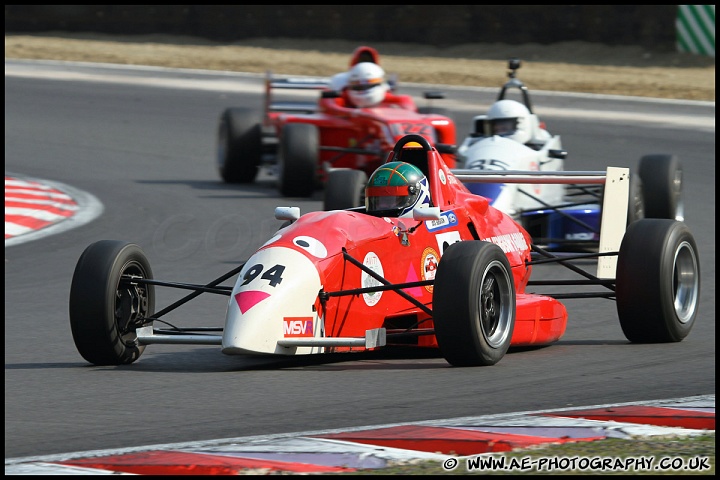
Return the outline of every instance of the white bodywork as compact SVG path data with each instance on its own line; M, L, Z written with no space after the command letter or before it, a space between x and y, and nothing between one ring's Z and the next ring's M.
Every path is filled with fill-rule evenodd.
M270 247L256 252L247 262L239 275L228 304L222 340L222 352L226 354L290 354L323 353L323 348L318 346L312 347L281 346L278 342L285 339L319 338L323 336L322 322L313 306L322 285L316 267L308 257L298 251L285 247ZM282 276L282 282L273 283L274 275Z
M551 156L550 150L562 150L560 136L552 136L546 131L537 126L537 116L531 115L534 132L532 143L542 146L537 150L513 140L499 136L478 136L484 133L486 115L476 116L473 123L476 133L467 137L458 149L458 157L465 160L457 168L490 171L536 171L545 172L562 171L564 167L564 159ZM522 210L541 208L548 205L556 205L562 202L565 191L563 185L519 184L504 184L498 196L491 197L493 206L513 216ZM535 200L531 197L537 197L540 201Z
M322 243L313 238L302 235L295 236L293 242L300 250L281 244L282 231L266 242L244 265L232 290L226 312L225 323L222 335L206 334L167 334L154 331L152 324L136 330L138 343L142 345L159 344L192 344L221 345L222 353L230 355L261 354L296 355L323 353L327 347L361 347L370 349L386 345L386 328L367 329L363 337L325 337L324 324L319 301L322 284L317 264L311 258L324 259L331 255ZM296 219L301 216L298 207L277 207L276 219ZM439 208L417 211L415 218L439 219Z

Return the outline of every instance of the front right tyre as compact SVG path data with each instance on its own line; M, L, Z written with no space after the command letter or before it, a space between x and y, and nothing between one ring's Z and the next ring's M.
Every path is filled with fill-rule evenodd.
M616 279L616 304L621 327L627 339L636 343L679 342L689 334L696 319L700 293L700 263L694 238L686 224L668 219L651 219L645 218L631 224L624 235L618 255Z
M437 342L443 356L451 365L459 367L493 365L501 360L509 348L515 324L516 302L514 282L509 261L500 247L490 242L478 241L460 241L446 248L437 268L433 289L433 320Z
M135 244L112 240L104 240L93 243L84 250L76 265L72 280L69 301L69 312L72 335L77 350L84 359L95 365L120 365L134 363L143 352L145 347L138 343L136 328L152 324L144 319L153 316L155 301L154 287L133 281L139 279L152 279L152 271L144 252Z

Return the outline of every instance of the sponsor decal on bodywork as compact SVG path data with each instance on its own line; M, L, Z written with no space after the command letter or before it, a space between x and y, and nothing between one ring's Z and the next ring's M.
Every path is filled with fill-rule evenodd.
M571 240L591 240L595 239L596 235L594 233L590 232L579 232L575 233L567 233L565 236L566 239Z
M363 265L367 267L374 272L381 276L384 276L383 268L379 258L374 252L368 252L363 261ZM379 302L382 296L383 291L376 291L378 292L363 293L363 299L368 306L374 306ZM362 288L368 288L381 285L381 283L377 280L363 271L361 275L361 284Z
M284 337L313 337L313 321L312 317L283 317L283 333Z
M447 181L446 178L445 173L443 169L439 169L438 172L438 176L442 184L445 185Z
M519 232L506 234L490 237L483 240L494 243L501 247L504 253L513 252L517 252L527 250L528 246L523 235Z
M428 247L423 250L421 265L422 280L434 280L439 260L440 259L438 254L432 247ZM425 287L429 292L433 291L433 285L426 285Z
M440 218L436 220L426 220L426 227L430 232L434 231L455 226L459 225L458 224L458 220L456 215L453 211L442 212Z

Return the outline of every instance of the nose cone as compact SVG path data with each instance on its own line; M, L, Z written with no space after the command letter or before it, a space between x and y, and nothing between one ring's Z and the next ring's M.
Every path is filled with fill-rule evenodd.
M321 286L320 277L315 264L308 256L294 249L282 246L261 249L247 261L237 280L228 304L222 343L222 352L229 355L240 354L284 354L319 353L318 347L282 347L276 343L282 339L296 337L321 337L323 332L315 306Z

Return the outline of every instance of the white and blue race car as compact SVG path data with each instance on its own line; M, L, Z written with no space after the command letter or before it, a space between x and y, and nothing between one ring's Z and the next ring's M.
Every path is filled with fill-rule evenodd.
M535 172L546 177L548 173L560 176L578 172L565 172L564 165L567 151L563 149L560 136L550 134L533 110L528 89L515 75L521 64L519 59L513 58L508 61L508 81L502 86L496 101L485 115L474 116L470 133L457 149L458 175L473 193L489 198L493 206L511 215L531 233L535 242L556 250L596 248L599 237L604 189L602 185L581 185L560 180L551 184L522 184L517 174L527 175ZM684 205L682 197L682 168L677 156L670 154L651 154L642 156L636 173L630 175L629 182L628 224L640 218L667 218L682 221L684 217ZM518 88L520 101L510 99L507 92ZM497 183L498 177L507 179L505 183Z

